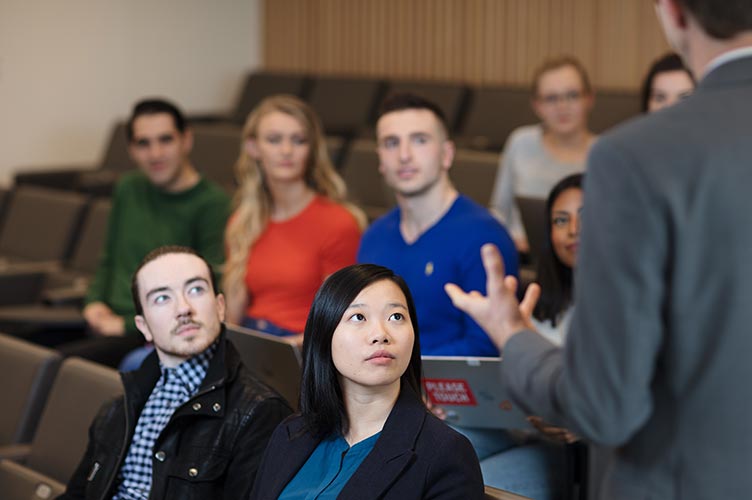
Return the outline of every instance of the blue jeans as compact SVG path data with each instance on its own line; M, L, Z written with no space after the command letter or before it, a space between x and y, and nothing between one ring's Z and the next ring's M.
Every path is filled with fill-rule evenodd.
M566 497L568 474L568 465L565 445L538 439L532 434L522 431L512 431L501 429L468 428L453 426L453 428L467 437L478 455L485 484L538 500L557 500Z
M121 372L134 371L140 368L141 365L144 360L154 349L153 344L148 344L131 351L122 359L117 369Z

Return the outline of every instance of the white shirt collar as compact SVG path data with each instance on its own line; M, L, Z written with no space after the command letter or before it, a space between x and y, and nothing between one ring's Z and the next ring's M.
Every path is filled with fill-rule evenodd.
M732 61L746 57L752 56L752 45L731 50L723 53L715 58L706 66L703 78L709 74L709 73L722 65Z

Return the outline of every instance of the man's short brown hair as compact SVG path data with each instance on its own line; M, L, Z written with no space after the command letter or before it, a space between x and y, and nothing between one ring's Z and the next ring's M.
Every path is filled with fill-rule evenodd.
M727 40L742 32L752 30L752 2L748 0L676 0L689 11L708 35L716 39Z

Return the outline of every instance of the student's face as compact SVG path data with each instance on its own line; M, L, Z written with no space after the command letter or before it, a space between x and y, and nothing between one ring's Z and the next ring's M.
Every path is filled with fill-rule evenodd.
M400 378L407 368L411 358L414 340L414 333L405 297L400 288L390 280L381 280L363 289L348 307L334 332L331 345L333 362L339 374L339 379L343 392L351 391L360 392L386 388L395 384L399 385Z
M246 150L250 156L259 162L266 181L272 183L299 182L305 178L306 164L310 154L310 147L309 138L302 123L292 116L280 111L271 111L260 118L256 137L247 139L246 144Z
M543 73L539 78L537 86L537 94L533 101L533 109L541 120L547 132L560 136L567 136L587 129L587 117L593 103L593 96L586 93L581 77L574 67L567 65Z
M182 134L176 127L172 116L166 113L140 115L133 121L133 137L129 147L130 156L138 166L155 186L170 192L181 184L182 179L189 169L188 157L192 147L192 134L188 129Z
M385 178L386 183L400 195L407 198L424 195L447 178L454 154L454 146L447 138L439 119L428 109L408 109L388 113L382 116L377 123L377 150L379 158L379 170Z
M551 241L554 252L558 259L567 267L574 268L578 252L580 228L580 218L583 202L582 190L578 188L571 188L561 192L552 205L551 210Z
M648 112L653 112L671 106L692 93L694 89L694 83L685 70L675 70L656 74L653 80L648 101Z
M211 284L210 270L201 259L192 254L174 253L161 256L142 267L137 276L139 295L144 314L135 317L136 325L147 340L153 342L161 361L165 366L172 367L202 352L215 341L221 331L221 323L224 319L225 305L223 295L216 295Z

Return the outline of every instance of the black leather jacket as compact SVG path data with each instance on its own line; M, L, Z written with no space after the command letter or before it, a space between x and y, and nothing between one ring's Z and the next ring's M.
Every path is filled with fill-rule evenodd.
M150 500L233 499L246 498L250 493L261 457L275 427L291 413L291 409L281 396L260 381L244 367L234 346L225 340L223 332L216 352L210 363L206 376L196 395L176 410L155 444L154 451ZM104 406L90 427L88 448L60 500L109 500L115 492L118 473L126 455L140 413L161 374L156 354L152 352L139 370L122 374L125 395Z

